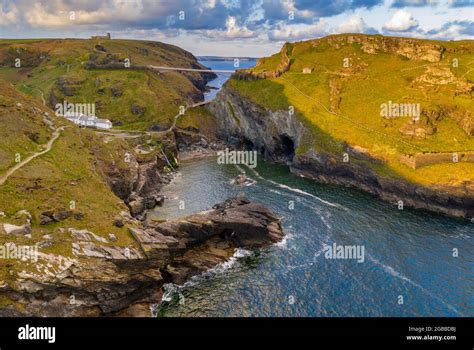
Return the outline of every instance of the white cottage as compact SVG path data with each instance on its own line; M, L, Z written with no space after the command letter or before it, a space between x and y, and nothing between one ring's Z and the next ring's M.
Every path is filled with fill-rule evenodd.
M97 128L104 129L111 129L112 127L112 123L107 119L103 119L97 118L96 121L95 125Z
M111 129L113 125L108 119L101 119L94 116L88 116L81 113L72 112L68 112L64 114L65 118L79 126L88 127L93 127L101 129Z

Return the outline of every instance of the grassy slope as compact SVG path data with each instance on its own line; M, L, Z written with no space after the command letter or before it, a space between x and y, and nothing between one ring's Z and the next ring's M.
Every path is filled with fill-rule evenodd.
M54 90L59 100L65 99L69 102L84 103L96 103L98 117L108 118L114 121L123 123L122 128L143 129L155 123L167 124L176 113L179 105L186 101L190 102L192 94L200 93L189 79L177 72L159 74L155 72L130 70L86 70L83 65L93 54L104 60L106 53L115 55L119 59L130 57L132 65L169 65L191 67L195 62L194 57L185 51L174 46L153 42L126 40L46 40L0 40L0 78L10 81L21 91L41 99L42 93L47 102L51 91ZM55 86L57 79L62 76L71 81L76 82L74 96L64 96ZM131 106L135 103L147 109L143 115L134 115L131 111ZM109 89L113 86L117 87L123 92L122 96L114 97ZM12 67L15 57L21 57L23 68ZM94 49L99 44L106 48L107 53ZM148 55L144 56L142 49L147 49ZM42 54L44 59L37 59ZM103 89L104 94L97 93Z
M0 222L18 224L24 223L15 214L21 210L28 210L32 215L32 223L33 231L32 238L0 234L0 245L10 242L20 245L32 245L42 240L42 235L52 234L54 245L40 250L45 253L52 253L68 256L72 255L69 233L60 229L74 228L91 230L98 235L108 238L108 233L114 233L118 239L113 245L126 246L133 245L134 241L125 227L118 228L113 225L113 219L121 211L127 209L124 203L114 195L101 176L96 163L98 159L120 163L127 146L119 140L105 144L93 131L80 129L70 124L62 133L50 152L35 159L13 174L0 188L0 211L6 215L0 217ZM47 112L52 115L52 111L30 97L18 92L8 84L0 80L0 128L1 132L0 145L4 160L1 167L6 168L14 157L14 153L19 152L26 157L37 151L51 136L51 132L42 121L43 112ZM43 211L62 208L69 209L70 201L74 201L76 205L74 213L82 212L85 216L80 220L71 217L59 223L51 223L47 225L39 225L39 216ZM23 270L35 270L35 265L16 260L4 260L0 266L0 281L14 281L16 273ZM24 133L35 131L41 135L37 143L30 140ZM69 124L61 118L52 117L56 125ZM36 114L32 110L33 105L42 111ZM16 107L17 103L21 103L22 107ZM23 124L28 123L28 127Z
M401 154L413 154L419 152L444 152L474 150L474 138L468 135L452 120L445 117L437 125L437 133L424 139L403 136L398 130L403 124L407 123L408 118L396 118L388 121L380 117L380 104L389 101L411 103L420 103L422 108L441 104L462 106L474 114L474 104L469 96L453 96L454 86L450 84L429 90L411 87L410 83L418 76L424 73L426 61L409 60L401 56L379 52L375 54L365 54L358 44L347 44L338 49L329 45L326 39L303 42L294 44L291 56L292 64L290 71L276 79L253 81L241 81L233 80L229 83L247 97L262 105L272 109L287 109L289 105L293 105L302 119L311 125L313 132L317 134L313 146L317 149L326 149L332 152L343 147L334 146L345 142L363 147L369 150L371 154L386 161L385 167L374 167L378 172L405 177L415 182L426 184L459 184L465 181L474 182L474 164L444 164L428 166L414 171L398 161ZM350 119L350 121L327 112L316 102L304 96L296 90L295 86L305 94L317 100L329 109L330 103L329 79L339 79L342 86L340 109L340 114ZM472 67L473 55L467 53L445 54L441 64L449 63L454 58L459 58L460 67L451 69L455 76L474 81L474 70L469 72ZM357 74L351 74L349 78L340 79L341 75L349 73L342 63L347 56L356 64L366 68ZM445 47L455 47L461 45L474 45L472 42L442 42ZM272 57L256 70L271 69L270 62L278 62ZM312 74L301 74L303 67L314 67ZM410 146L400 140L413 144L416 148ZM362 126L356 128L351 121Z
M216 136L217 130L217 124L214 116L206 108L202 107L197 107L188 109L184 115L178 118L176 125L177 127L185 129L188 128L194 128L200 130L198 131L213 140Z

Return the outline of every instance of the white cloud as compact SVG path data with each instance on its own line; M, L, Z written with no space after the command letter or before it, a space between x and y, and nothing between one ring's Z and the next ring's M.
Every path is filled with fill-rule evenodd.
M404 32L409 30L414 29L418 26L418 20L414 19L411 13L405 10L397 10L391 19L383 25L383 29L393 32Z
M246 26L240 27L237 23L236 18L232 16L229 16L226 21L226 37L231 38L246 38L255 36L255 33L247 28Z
M324 21L319 21L319 22L311 24L282 25L275 29L270 31L268 34L269 39L273 40L284 41L292 41L310 39L320 37L328 34L327 27L328 29L328 23Z
M467 34L465 24L461 23L449 23L451 24L444 25L441 29L429 31L429 38L435 39L448 40L457 40L472 39L472 35Z
M91 10L85 10L77 9L72 6L67 6L63 4L52 10L44 4L37 2L32 6L24 7L24 15L27 23L33 27L42 27L46 28L65 27L83 24L100 24L109 23L113 21L137 21L144 18L144 8L142 2L132 2L113 0L113 6L110 8L102 7Z
M342 33L361 33L365 32L368 28L365 22L362 17L356 16L352 16L354 17L349 18L349 20L340 24L337 28L337 32Z
M208 37L216 39L233 39L252 38L257 36L257 33L249 29L245 26L239 26L235 17L229 15L226 20L226 31L216 30L208 30L201 32Z

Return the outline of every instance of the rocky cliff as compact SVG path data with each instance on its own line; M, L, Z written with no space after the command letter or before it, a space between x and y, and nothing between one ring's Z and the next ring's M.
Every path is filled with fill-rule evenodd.
M146 210L162 204L165 198L159 193L163 185L169 183L173 176L174 167L177 167L176 160L178 150L177 149L174 135L171 131L159 139L160 145L146 151L140 148L147 146L147 142L151 142L153 140L144 140L134 148L125 151L124 158L122 164L115 159L108 158L104 159L99 156L97 162L99 168L104 179L116 196L123 200L128 207L132 216L140 219L144 219L146 214ZM141 155L140 151L146 153Z
M0 282L1 297L10 299L10 304L0 306L0 316L53 316L150 315L150 304L160 302L163 284L171 282L181 283L191 276L204 271L228 259L237 247L258 248L282 240L283 234L279 219L261 204L251 203L243 197L237 197L216 205L210 210L172 221L145 227L126 213L122 213L122 219L129 227L130 232L138 243L138 247L121 247L114 245L114 236L106 239L86 230L69 230L68 244L74 255L67 258L59 255L40 253L34 263L36 271L43 273L34 273L25 268L13 283Z
M237 91L233 89L227 84L218 95L216 99L207 107L217 118L217 133L219 137L230 145L236 147L246 147L257 150L268 159L276 161L292 161L295 151L305 139L311 138L311 133L305 127L301 121L294 117L287 111L271 111L241 96Z
M466 187L433 186L429 187L415 184L403 179L379 174L369 164L379 164L380 160L374 159L353 147L346 145L343 151L350 155L353 161L344 163L341 154L318 150L305 145L314 143L307 140L315 137L295 115L282 110L278 111L273 111L260 105L241 95L227 83L215 100L208 107L211 112L215 114L218 125L218 133L221 138L230 144L237 147L245 147L257 150L269 160L283 161L288 163L292 172L325 183L329 183L358 188L396 205L401 200L405 206L424 209L457 217L469 218L474 217L474 194Z

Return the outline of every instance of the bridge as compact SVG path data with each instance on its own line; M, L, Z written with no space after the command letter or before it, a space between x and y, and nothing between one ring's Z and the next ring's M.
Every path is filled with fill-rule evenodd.
M235 73L235 71L233 70L221 70L215 69L217 70L207 69L201 69L176 67L158 66L148 65L149 70L150 69L162 71L182 71L199 72L220 73Z

